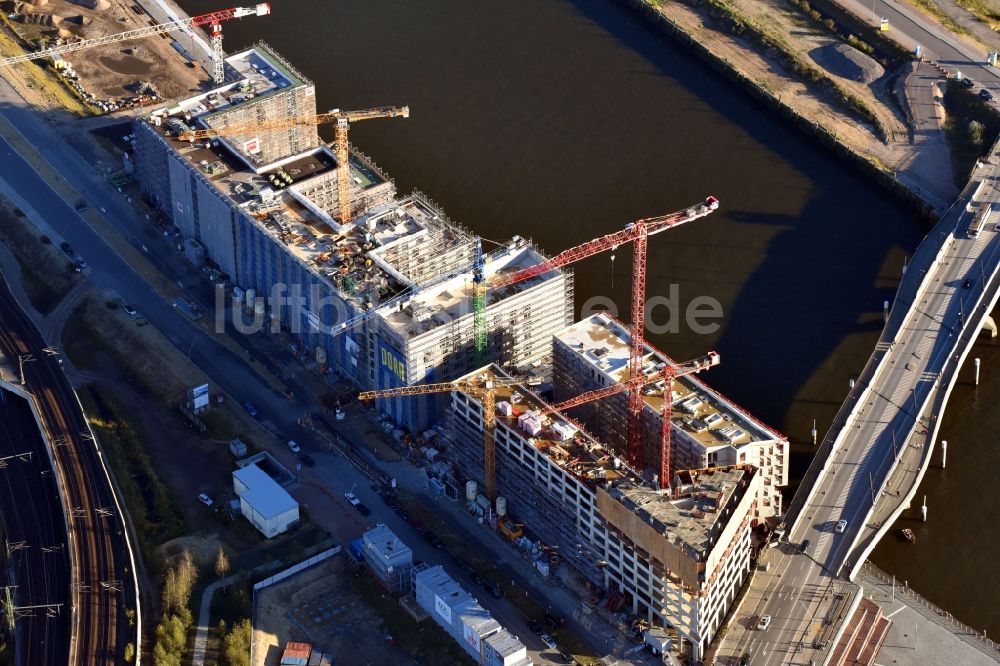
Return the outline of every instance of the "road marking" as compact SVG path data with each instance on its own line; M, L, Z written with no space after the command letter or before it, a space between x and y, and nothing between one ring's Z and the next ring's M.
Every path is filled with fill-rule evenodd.
M893 616L906 608L905 604L899 608L891 613L885 616L887 620L888 619L891 619Z

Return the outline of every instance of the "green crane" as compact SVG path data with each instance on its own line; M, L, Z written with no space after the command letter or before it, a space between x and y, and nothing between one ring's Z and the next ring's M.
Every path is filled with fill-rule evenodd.
M483 254L481 240L477 237L476 242L475 257L473 265L473 298L474 320L474 348L477 367L485 366L485 354L487 343L486 312L486 285L484 273L485 262Z

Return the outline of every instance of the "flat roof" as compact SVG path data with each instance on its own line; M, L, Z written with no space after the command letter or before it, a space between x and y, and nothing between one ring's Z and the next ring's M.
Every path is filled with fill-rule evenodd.
M724 523L729 517L722 512L734 494L744 492L748 484L740 483L757 471L748 465L695 470L684 470L677 473L682 483L671 495L671 490L660 490L626 481L618 484L608 490L609 494L671 541L684 543L700 553L707 554L718 535L717 524Z
M444 603L452 610L470 601L476 600L446 573L447 572L439 565L417 573L415 577L416 581L426 586Z
M500 657L508 657L516 654L526 649L526 648L520 640L505 629L502 629L492 635L487 637L485 641Z
M756 420L745 410L692 375L675 378L671 397L673 425L710 450L729 446L737 447L762 441L786 439L780 433ZM626 381L629 376L629 367L631 334L627 327L605 314L597 313L573 324L556 334L555 338L573 350L611 383ZM645 347L644 372L648 374L669 365L678 365L673 359L647 343ZM644 402L658 413L662 413L665 382L661 381L643 388Z
M320 278L360 308L372 307L398 294L413 283L411 277L393 267L390 248L403 242L427 243L429 255L471 244L472 236L450 221L428 200L418 193L396 199L394 185L373 166L352 151L349 159L351 178L364 191L383 185L387 189L380 190L389 201L374 206L345 226L336 222L337 166L333 152L323 144L265 165L255 165L238 148L222 137L208 142L179 141L176 136L185 129L212 124L235 105L260 102L267 94L310 83L267 47L259 45L225 60L243 78L151 113L152 126L178 154L198 170L236 206L244 209L260 228ZM283 179L277 187L271 180L275 177Z
M566 470L582 481L602 482L631 477L641 482L641 477L609 448L587 433L580 424L558 412L550 413L542 417L535 416L549 405L526 385L496 386L497 421L516 431L538 451L542 453L555 465ZM509 375L494 364L465 375L464 380L476 377L510 379ZM470 399L479 401L477 397L470 395Z
M468 270L428 285L424 285L419 292L407 298L395 308L385 308L380 311L380 317L384 323L401 335L408 337L420 335L473 312L473 274L470 266ZM523 239L517 238L494 252L485 255L484 275L488 286L492 278L542 263L548 259ZM487 287L486 300L487 307L523 292L560 274L557 269L552 269L538 276L499 288Z
M264 518L268 519L276 517L298 507L298 503L273 479L256 465L252 464L232 472L234 478L238 479L246 488L239 496L246 501Z
M587 433L579 424L555 411L530 423L531 418L548 405L526 385L496 386L497 421L516 431L537 450L543 453L554 464L592 487L603 486L610 495L674 543L681 542L702 554L707 553L716 535L716 523L725 520L719 508L726 505L734 493L742 491L746 485L739 482L755 473L755 469L748 465L677 471L682 483L672 491L655 489L606 446ZM462 377L469 380L473 377L510 379L509 375L492 365ZM479 401L471 393L468 399Z
M362 535L366 547L374 551L384 560L389 563L400 558L412 557L412 550L404 543L384 524L367 531Z

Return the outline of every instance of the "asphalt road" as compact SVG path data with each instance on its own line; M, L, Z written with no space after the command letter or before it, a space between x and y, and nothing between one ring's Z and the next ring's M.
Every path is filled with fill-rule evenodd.
M361 482L355 491L373 510L372 520L380 520L401 531L401 537L413 548L419 560L449 564L411 529L400 524L395 514L367 489L367 480L339 457L334 465L324 453L328 446L310 433L303 432L296 420L316 407L298 397L290 401L263 383L247 365L248 356L233 354L172 307L74 210L73 202L64 201L7 143L0 138L0 176L45 219L54 226L55 241L67 240L90 265L89 279L99 288L114 289L192 360L209 378L240 403L250 401L259 409L259 420L270 422L279 432L294 433L296 441L316 458L324 480L337 493ZM69 149L30 113L10 106L0 109L87 200L132 239L149 244L150 255L167 252L150 258L176 280L179 275L184 286L196 289L203 303L206 296L204 284L197 282L195 273L161 240L149 235L152 225L136 219L132 207L95 172L93 165ZM509 603L479 593L483 605L527 644L537 661L546 650L537 637L529 633L523 620ZM299 397L308 395L293 378L289 383ZM463 575L450 563L448 571L462 581ZM514 575L528 586L531 582ZM4 83L0 79L0 98ZM472 582L463 580L472 590Z
M898 0L836 0L837 3L863 20L875 24L883 17L889 19L890 25L888 36L912 51L918 45L922 46L925 60L935 60L953 72L960 69L964 76L970 77L991 90L1000 100L1000 72L986 64L987 54L978 52L964 43L954 34L936 24L916 9Z
M28 401L13 393L0 388L0 455L5 461L0 469L0 506L5 544L9 552L2 554L4 585L13 586L13 600L18 607L38 606L17 620L15 642L17 664L59 665L68 662L71 616L69 563L67 550L68 540L61 502L46 448ZM52 603L55 607L41 608Z
M854 418L849 420L810 502L806 504L785 543L767 556L774 571L758 576L718 653L735 661L742 654L750 654L752 664L809 663L812 643L835 590L845 589L851 549L867 527L865 522L902 447L920 446L910 435L930 424L923 416L925 402L935 388L937 378L951 354L964 325L964 315L984 288L979 260L983 257L993 258L1000 247L1000 235L990 226L974 240L960 231L925 277L926 288L895 336L881 370L865 390ZM757 619L766 614L773 619L767 631L754 629ZM846 532L838 534L834 528L839 520L847 520ZM806 540L810 542L804 553L799 551ZM968 224L968 214L959 225Z

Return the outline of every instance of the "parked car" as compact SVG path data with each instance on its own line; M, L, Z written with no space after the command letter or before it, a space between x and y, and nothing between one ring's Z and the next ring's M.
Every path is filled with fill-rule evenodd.
M551 629L554 629L563 625L565 621L560 617L552 614L548 612L546 612L544 620L547 627Z
M201 502L206 506L210 507L215 503L208 495L204 493L200 493L197 497L200 502Z
M351 492L345 492L344 495L345 499L353 506L356 506L360 504L360 500Z
M802 553L806 553L808 548L810 544L810 540L808 539L804 539L801 543L799 547L799 552Z
M67 242L63 241L60 245L61 250L68 256L71 258L75 258L75 253L71 245Z
M486 586L489 591L495 598L499 599L503 598L503 590L499 583L495 581L491 583L487 581Z
M298 455L299 460L307 467L315 467L315 460L308 454L304 452L300 452Z
M759 619L757 625L757 630L766 630L770 625L772 619L770 615L762 615Z
M443 548L443 541L435 534L430 534L427 538L428 544L435 548Z
M835 527L835 532L839 534L844 533L848 525L848 521L842 519L842 520L838 521Z
M297 454L301 453L301 449L299 445L293 440L288 440L287 445L292 452Z
M542 626L538 621L534 620L528 620L527 625L529 629L533 633L538 634L542 633Z
M258 414L258 412L256 408L251 402L247 401L242 404L244 408L249 415L256 418Z
M988 101L992 101L994 98L993 94L987 89L983 88L980 92L979 95L983 100Z
M741 657L739 663L740 666L748 666L750 662L750 656L748 653L744 653Z
M74 206L74 210L78 212L82 212L86 207L86 202L82 201L78 201Z
M78 270L81 271L85 270L87 268L87 264L82 256L77 255L74 260L74 262Z
M548 648L552 649L556 649L557 645L554 639L547 633L543 633L540 637L542 641Z
M971 79L967 77L961 80L961 84L965 87L968 88L972 88L976 86L975 82Z
M133 306L129 304L124 304L122 308L125 313L131 317L135 318L138 314L137 310Z
M361 515L368 517L371 513L370 509L365 505L359 502L358 504L354 505Z
M963 283L963 288L967 289L971 288L973 284L971 279L966 279Z

